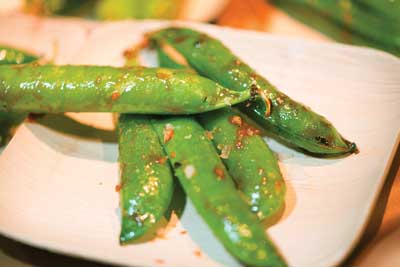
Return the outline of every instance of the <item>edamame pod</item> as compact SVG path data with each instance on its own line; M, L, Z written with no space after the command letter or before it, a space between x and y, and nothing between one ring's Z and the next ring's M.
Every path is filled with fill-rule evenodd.
M242 192L247 203L260 219L271 223L284 208L284 203L286 190L286 186L283 179L276 159L273 153L259 134L259 130L247 123L246 118L239 113L228 108L218 110L197 115L203 127L209 131L208 133L219 153L230 174L234 180L238 189ZM184 69L189 68L176 62L165 53L160 47L156 46L159 64L163 67Z
M205 135L204 129L191 117L173 117L151 121L156 130L160 140L164 143L164 147L169 157L175 173L188 197L190 198L198 212L209 226L213 232L217 236L228 251L238 259L249 266L272 267L287 266L272 243L266 236L263 228L256 216L249 211L248 207L237 191L233 182L211 142Z
M173 177L168 162L167 158L159 141L157 135L148 118L144 116L137 115L121 114L119 118L118 133L120 173L121 181L118 187L120 194L120 203L122 219L120 238L120 243L125 243L138 238L144 234L160 220L167 209L171 200L173 191Z
M224 107L244 101L250 97L250 91L238 92L232 91L206 78L185 71L157 68L146 68L142 67L122 68L91 66L55 66L49 65L41 66L27 65L19 66L13 65L7 66L0 66L0 110L10 110L53 113L60 112L108 112L154 114L184 114L199 113Z
M356 145L344 139L327 119L311 110L307 107L293 100L278 90L265 79L237 57L219 41L205 34L186 28L166 28L149 34L149 37L160 45L167 44L171 46L184 56L189 65L201 74L233 90L242 91L250 90L261 95L264 99L256 99L247 103L241 104L239 108L252 119L268 131L284 142L315 155L324 156L332 156L341 155L357 151Z

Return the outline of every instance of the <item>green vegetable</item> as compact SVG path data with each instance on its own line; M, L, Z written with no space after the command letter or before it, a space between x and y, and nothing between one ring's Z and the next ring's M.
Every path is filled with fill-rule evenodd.
M245 117L230 109L227 108L198 115L203 126L209 131L224 163L227 167L238 188L243 194L252 211L261 219L265 219L269 220L274 219L283 210L285 197L286 188L276 159L273 153L259 134L259 130L248 123Z
M121 182L119 187L121 200L121 205L122 222L120 238L120 242L123 243L139 238L151 228L160 220L167 209L171 200L173 191L173 177L165 154L156 134L147 117L136 115L120 114L118 127L119 131L118 141L119 145L119 158L121 178Z
M0 147L1 147L5 145L10 141L12 137L16 127L17 127L23 122L26 117L27 113L9 112L4 112L0 111Z
M22 66L0 66L0 110L8 110L55 113L60 112L109 112L153 114L184 114L197 113L216 109L240 102L249 98L250 91L240 92L235 92L225 88L212 81L197 75L183 71L175 70L139 67L133 68L121 68L90 66L41 66L26 65Z
M394 20L400 21L400 1L398 0L356 0L352 2L354 2L368 9L373 13L377 15L381 15L381 17L389 17Z
M180 28L166 28L153 33L148 36L160 46L167 44L171 46L184 56L190 66L201 74L234 90L241 91L246 91L250 89L252 93L262 95L264 99L257 98L250 102L239 105L241 111L245 113L270 133L287 143L315 155L324 156L333 156L351 153L357 150L355 145L342 138L338 132L328 120L312 111L307 107L293 100L279 91L264 78L237 57L219 41L209 36L190 29Z
M341 42L358 45L371 47L387 51L396 55L400 55L400 17L391 17L381 12L370 7L368 1L351 1L347 0L343 1L316 1L312 3L301 0L294 0L290 1L284 0L273 0L272 3L290 15L304 23L314 28L333 39ZM391 5L384 3L390 1L379 0L388 11ZM394 1L393 10L396 10Z
M249 211L248 207L237 191L232 180L216 152L211 142L205 135L204 129L191 117L171 117L152 121L160 140L164 143L164 148L168 155L174 171L187 195L194 204L195 208L229 252L244 263L253 266L271 267L287 266L274 247L272 243L266 236L263 228L256 216Z
M229 108L218 110L197 115L204 128L208 130L210 137L213 141L214 145L218 150L223 161L238 188L243 194L247 203L251 208L252 212L256 213L261 220L272 221L283 211L286 187L279 168L276 158L272 152L259 134L259 130L250 125L245 117ZM160 47L156 46L159 64L163 67L186 69L188 68L176 62L167 55Z
M14 132L15 128L21 124L27 115L25 112L4 112L0 111L0 147L1 147L7 144L11 138ZM39 58L26 52L5 46L0 46L0 65L19 64L23 64L35 61Z
M355 1L345 0L338 1L330 0L319 1L311 0L289 0L293 2L306 5L307 7L323 13L330 18L331 18L339 24L351 29L356 32L373 40L382 42L382 43L395 48L400 49L400 40L396 40L396 38L400 37L400 25L399 20L392 20L388 18L381 17L376 14L372 13L360 6Z
M38 58L35 56L23 51L12 48L5 46L0 46L0 65L11 64L22 64L32 62L37 60Z
M111 19L115 20L122 19L134 18L139 19L153 18L158 19L174 19L178 17L182 0L145 0L147 1L139 0L101 0L97 3L96 10L97 16L101 19Z

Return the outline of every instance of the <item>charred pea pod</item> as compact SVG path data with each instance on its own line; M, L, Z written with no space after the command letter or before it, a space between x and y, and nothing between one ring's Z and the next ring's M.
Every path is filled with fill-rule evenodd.
M43 66L23 65L19 66L13 65L7 66L0 66L0 110L6 110L56 113L60 112L108 112L154 114L184 114L199 113L224 107L247 100L250 95L248 91L242 92L231 91L208 79L185 71L168 69L136 67L128 68L122 68L91 66L57 66L47 65Z
M251 101L239 105L240 110L277 138L293 146L319 156L337 156L357 151L356 145L344 139L327 119L301 104L293 100L278 90L264 78L237 57L219 41L205 34L187 28L167 28L149 34L149 38L161 46L168 45L177 50L186 60L189 65L201 74L233 90L242 91L250 90L255 95L261 95L262 99L256 97Z
M119 118L118 129L119 157L121 182L118 187L120 194L120 203L122 219L120 238L120 243L126 243L142 236L160 220L167 209L172 198L173 186L173 177L168 162L168 160L158 139L158 137L148 118L144 116L137 115L121 114Z
M205 136L203 128L191 117L174 117L152 120L153 124L173 167L174 171L187 195L194 204L195 208L229 252L246 265L263 267L272 266L277 267L286 265L271 241L266 236L263 228L255 215L249 211L248 207L242 199L226 169L210 140Z
M248 123L246 118L240 113L228 108L218 110L197 115L204 129L208 130L207 135L213 142L230 174L234 180L238 189L242 192L247 203L251 207L251 211L257 214L260 219L270 223L283 211L286 189L276 158L272 152L259 134L259 130ZM185 69L189 68L176 62L158 46L156 46L159 64L163 67Z
M14 133L14 129L20 125L28 114L24 112L4 112L0 111L0 147L6 145L9 141ZM32 62L38 60L38 57L35 56L23 51L4 46L0 46L0 65L17 64L24 64Z

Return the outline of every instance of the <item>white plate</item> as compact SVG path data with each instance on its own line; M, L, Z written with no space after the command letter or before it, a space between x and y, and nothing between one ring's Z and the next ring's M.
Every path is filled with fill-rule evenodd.
M246 61L292 97L310 106L316 111L328 117L345 137L357 143L361 153L340 159L318 159L309 157L282 146L271 140L266 140L278 154L288 187L285 213L278 223L269 229L269 233L291 266L332 266L341 261L358 240L382 185L398 140L400 120L400 62L397 58L378 51L334 44L318 43L252 32L235 30L206 25L190 24L194 27L218 37ZM83 138L35 123L26 123L18 131L15 137L0 157L0 232L5 235L47 249L107 262L133 266L240 266L224 249L211 233L188 202L179 221L171 221L164 238L123 247L118 245L119 224L118 211L118 194L114 191L118 180L117 147L100 133L96 138ZM39 19L22 16L2 16L0 20L0 42L31 50L42 54L60 64L100 64L123 65L122 51L139 41L144 31L168 24L164 22L133 22L99 23L61 19ZM111 116L106 114L71 114L76 118L107 129L112 128ZM60 128L67 128L68 124L62 121ZM151 57L145 57L146 63L152 63ZM187 234L180 233L185 229Z

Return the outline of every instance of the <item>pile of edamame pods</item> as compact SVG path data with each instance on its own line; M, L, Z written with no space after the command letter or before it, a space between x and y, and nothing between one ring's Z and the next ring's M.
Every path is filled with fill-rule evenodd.
M276 220L283 211L286 188L276 158L261 136L261 129L288 145L312 155L322 157L347 155L357 151L356 145L343 138L328 120L279 91L265 79L235 55L219 41L205 34L186 28L166 28L150 33L146 36L151 47L156 50L161 68L148 68L137 66L128 66L121 68L89 66L64 66L42 65L36 63L36 57L11 48L0 49L5 52L0 60L0 119L4 138L7 133L4 129L18 124L28 112L47 113L70 112L120 112L118 127L119 156L121 179L120 187L122 220L120 242L124 244L141 237L161 219L169 206L174 190L175 176L201 216L229 252L247 266L273 267L286 266L285 260L265 233L264 224ZM178 60L170 53L171 49L180 54Z

